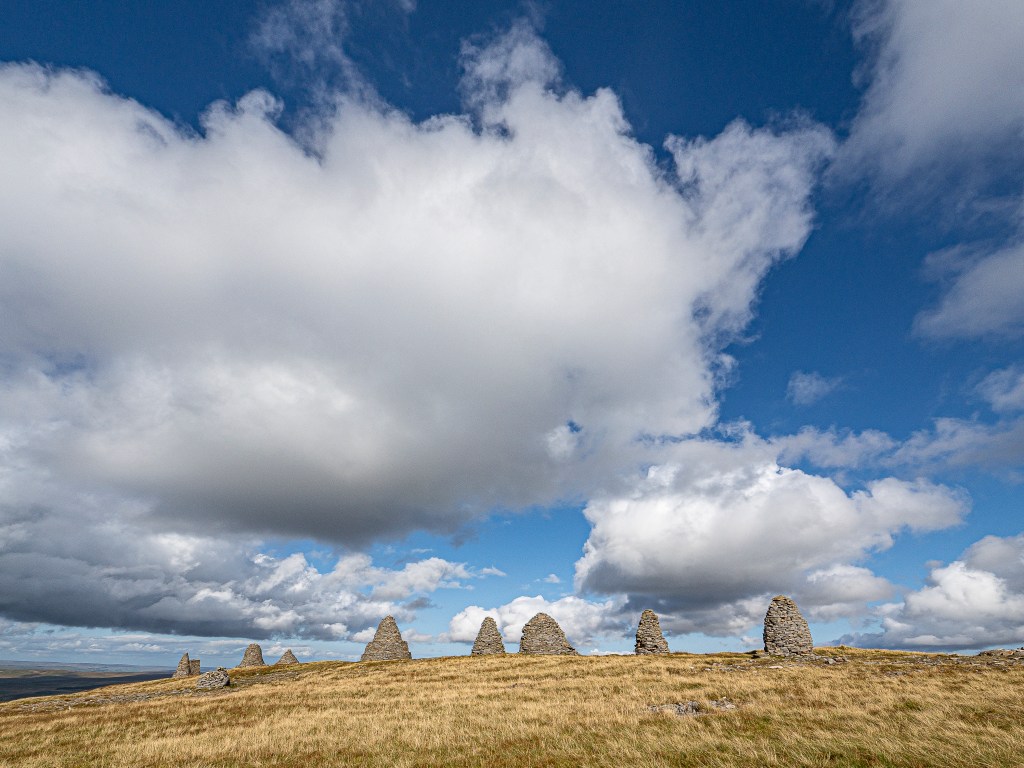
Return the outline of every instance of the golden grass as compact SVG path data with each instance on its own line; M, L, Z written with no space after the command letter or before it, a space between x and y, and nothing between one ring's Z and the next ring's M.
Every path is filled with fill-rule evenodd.
M205 768L212 766L599 766L641 768L657 766L940 766L944 768L1024 765L1024 665L914 654L843 650L850 663L832 665L788 663L733 654L656 657L466 657L354 664L330 662L232 672L233 687L210 695L193 693L194 680L168 680L113 687L71 696L16 701L0 705L0 764L7 766L165 766ZM704 703L728 697L739 708L691 717L649 712L649 705L692 700ZM142 695L148 700L102 703L97 700Z

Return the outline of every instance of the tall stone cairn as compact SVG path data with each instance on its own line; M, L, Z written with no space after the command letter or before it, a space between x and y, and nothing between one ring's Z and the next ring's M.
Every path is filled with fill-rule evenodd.
M483 621L480 629L471 651L471 655L505 654L506 652L502 637L497 627L495 620L491 617L486 617Z
M291 649L287 649L277 662L275 662L275 666L280 665L300 664L300 663L294 654Z
M393 616L388 615L380 622L373 639L366 647L360 661L377 661L407 659L412 659L407 643L403 640Z
M181 658L174 673L172 674L172 678L183 678L191 676L191 668L189 654L186 652Z
M238 665L238 668L253 667L260 667L267 666L262 655L262 650L259 644L253 643L246 648L241 661Z
M189 676L197 676L201 674L201 660L197 659L190 659L189 665L190 667Z
M553 618L544 613L539 613L527 622L522 631L519 653L535 655L579 655L577 651L569 644L563 630Z
M782 595L773 598L765 616L763 636L765 652L772 655L785 656L806 654L812 652L813 644L808 625L793 600Z
M639 655L658 654L669 654L669 648L661 630L658 617L654 611L647 609L642 612L636 635L635 654Z

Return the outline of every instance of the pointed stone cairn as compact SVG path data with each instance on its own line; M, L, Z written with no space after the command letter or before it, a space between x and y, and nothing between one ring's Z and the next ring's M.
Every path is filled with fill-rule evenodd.
M812 651L813 645L808 625L793 600L782 595L773 598L765 616L763 636L765 652L772 655L785 656L808 654Z
M656 654L661 655L670 653L669 647L662 633L658 617L654 611L647 609L642 612L636 635L635 654L640 655Z
M480 629L471 651L471 655L481 655L502 654L506 653L502 637L497 627L495 620L491 617L486 617L483 621Z
M201 674L201 660L197 659L190 659L189 665L190 667L189 676L197 676Z
M262 650L259 644L253 643L246 648L241 661L238 665L238 668L253 667L260 667L267 666L263 659Z
M393 617L389 615L380 622L373 639L366 647L360 661L376 661L406 659L411 659L412 657L407 644L402 638L400 631Z
M294 654L291 649L287 649L277 662L275 662L275 666L282 665L300 664L300 663Z
M188 652L186 652L181 658L174 673L172 674L172 678L183 678L191 676L191 664Z
M563 630L553 618L544 613L537 613L523 628L520 645L519 654L542 655L579 655L577 651L569 644Z

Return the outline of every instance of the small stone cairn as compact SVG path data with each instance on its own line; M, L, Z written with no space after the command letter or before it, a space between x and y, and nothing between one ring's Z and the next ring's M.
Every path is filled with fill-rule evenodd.
M294 654L291 649L287 649L277 662L275 662L274 666L285 665L298 664L300 663Z
M412 658L408 645L403 639L393 616L388 615L380 622L373 639L366 647L360 661L380 661L406 659Z
M203 674L199 676L196 682L196 688L202 690L222 688L230 685L230 679L226 669L222 667L218 667L217 669Z
M174 673L172 675L172 679L179 678L183 678L191 676L191 662L187 651L181 658Z
M190 669L189 676L197 676L201 674L201 660L197 659L190 659L189 665Z
M483 621L480 629L471 651L472 656L480 655L505 654L506 652L502 637L497 627L495 620L491 617L486 617Z
M527 622L522 631L519 654L536 655L579 655L577 651L569 644L563 630L553 618L544 613L539 613Z
M808 625L793 600L782 595L773 598L765 616L763 636L765 653L772 655L781 656L806 655L812 651L813 645Z
M242 659L237 668L256 667L262 667L267 666L262 655L262 650L259 644L251 643L245 650Z
M635 654L639 655L656 654L661 655L670 653L667 642L662 633L658 617L654 611L646 608L641 615L636 635Z

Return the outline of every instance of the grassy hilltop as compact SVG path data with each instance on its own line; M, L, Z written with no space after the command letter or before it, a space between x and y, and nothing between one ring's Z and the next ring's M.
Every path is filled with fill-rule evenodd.
M598 766L640 768L659 766L964 766L1024 766L1024 664L995 659L843 649L818 649L816 662L752 659L742 654L578 657L461 657L373 663L324 662L232 672L232 687L213 692L195 691L195 678L115 686L68 696L29 699L0 704L0 766L169 766L179 767L242 766ZM695 700L705 712L686 716L650 710L655 705ZM732 701L736 709L714 709L711 701ZM828 665L826 657L844 656L848 661Z

